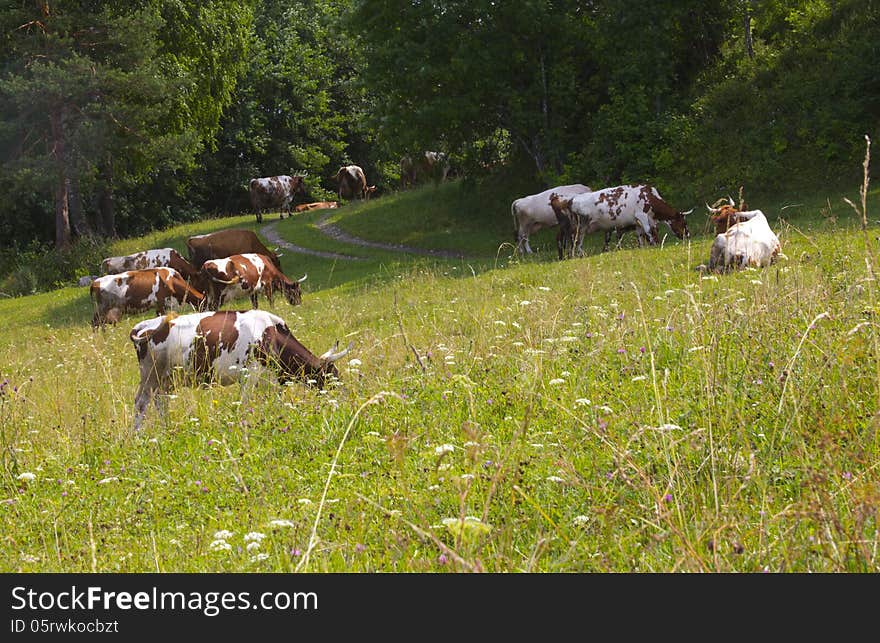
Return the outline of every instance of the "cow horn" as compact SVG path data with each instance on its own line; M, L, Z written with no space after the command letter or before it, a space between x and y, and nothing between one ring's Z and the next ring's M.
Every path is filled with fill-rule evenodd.
M305 273L301 278L296 281L299 283L300 283L304 282L307 278L307 273Z
M728 200L730 204L732 207L736 207L736 205L734 201L730 195L728 195Z
M353 346L353 340L344 350L337 352L339 343L338 339L331 348L318 358L333 363L348 353Z
M713 208L706 203L706 204L707 209L710 213L715 214L720 210L717 208Z
M692 213L694 209L695 208L691 208L690 210L683 212L679 213L683 216L686 216Z

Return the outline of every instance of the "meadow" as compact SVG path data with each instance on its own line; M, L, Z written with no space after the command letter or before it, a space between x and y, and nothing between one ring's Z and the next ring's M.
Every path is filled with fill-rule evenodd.
M353 350L338 363L342 384L322 392L296 383L280 386L256 370L241 385L176 389L164 418L151 407L142 433L131 432L138 368L128 332L148 312L96 333L86 289L73 287L0 301L0 441L2 468L0 567L6 572L470 572L879 572L880 450L876 254L880 190L870 191L865 222L841 197L857 200L857 189L749 204L765 210L786 255L770 268L719 275L701 273L712 241L703 210L694 211L689 243L668 235L661 247L639 249L629 233L619 249L600 254L601 234L586 243L587 256L558 262L551 230L532 237L536 256L513 255L509 198L476 199L454 184L394 194L332 210L329 221L365 239L463 251L467 259L441 260L352 246L324 237L315 227L320 211L285 219L265 217L286 240L301 246L357 255L364 261L337 261L285 252L281 261L288 276L308 273L301 306L291 307L280 297L271 308L314 353L353 341ZM209 220L115 243L115 253L182 244L187 235L232 226L260 230L251 215Z

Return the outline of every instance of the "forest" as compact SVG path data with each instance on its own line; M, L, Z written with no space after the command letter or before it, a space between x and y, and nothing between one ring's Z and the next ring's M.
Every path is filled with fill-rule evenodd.
M135 0L123 3L94 0L4 0L0 16L0 280L31 259L52 256L54 278L101 242L215 216L249 212L247 183L251 177L304 173L309 199L333 197L336 187L331 178L341 164L358 163L382 193L400 189L400 157L424 150L444 151L452 160L463 191L483 182L508 182L525 190L574 181L603 186L632 181L649 182L681 199L745 189L750 196L858 183L865 133L876 137L880 116L880 6L873 0L665 0L638 6L624 0L334 0L286 2L275 0ZM509 203L489 206L484 216L505 216ZM23 289L6 282L6 292Z

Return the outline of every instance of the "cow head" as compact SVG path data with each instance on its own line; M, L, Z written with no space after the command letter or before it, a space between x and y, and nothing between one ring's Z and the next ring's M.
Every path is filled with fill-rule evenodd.
M302 302L302 293L300 284L307 279L307 272L303 277L296 281L289 281L283 284L283 291L285 298L291 306L300 305Z
M738 215L740 211L736 207L732 198L728 196L727 201L720 199L711 206L705 204L710 214L710 219L715 228L716 234L722 234L733 225L740 221Z
M677 212L676 215L669 219L664 221L670 228L675 235L680 239L689 239L690 237L689 231L686 220L686 216L694 210L692 209L685 212Z
M318 357L320 365L318 371L312 374L315 380L317 385L323 388L327 378L332 377L338 379L339 375L335 362L348 353L354 344L351 341L346 348L341 351L338 350L338 341L327 351Z
M365 198L368 199L374 194L377 192L377 186L373 185L372 186L368 186L365 190Z

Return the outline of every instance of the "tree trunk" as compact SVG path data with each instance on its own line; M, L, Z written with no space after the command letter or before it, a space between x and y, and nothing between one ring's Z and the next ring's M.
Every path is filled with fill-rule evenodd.
M104 236L109 237L116 237L115 222L115 207L113 193L113 181L112 158L108 155L100 170L99 193L99 208L100 228Z
M52 155L55 160L58 174L54 197L55 205L55 246L59 249L68 247L70 243L71 232L69 216L68 187L68 179L66 175L65 152L63 125L64 110L62 106L54 108L50 116L52 140Z
M67 173L68 206L72 230L75 235L80 237L87 236L91 236L93 232L92 226L83 208L81 193L78 178L76 178L69 167Z
M744 6L744 14L743 18L744 26L744 36L746 53L750 59L755 57L754 56L751 27L751 2L746 2Z

